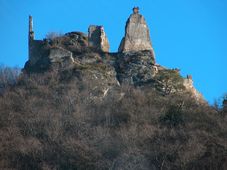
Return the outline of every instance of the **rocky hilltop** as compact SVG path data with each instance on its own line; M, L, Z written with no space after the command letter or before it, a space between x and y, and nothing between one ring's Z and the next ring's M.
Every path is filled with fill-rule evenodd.
M88 35L81 32L71 32L61 36L53 34L48 36L42 40L35 40L34 37L32 16L29 17L29 59L25 65L24 69L24 73L43 72L50 70L58 70L60 71L70 69L75 70L81 74L83 79L95 79L98 83L101 91L125 84L130 84L139 87L148 86L157 90L164 95L166 95L178 92L183 93L187 92L194 96L197 101L204 102L203 97L193 86L192 76L188 75L185 79L180 74L179 69L168 69L156 63L155 59L154 52L150 38L149 29L144 17L139 12L139 7L134 7L133 12L129 17L126 23L125 30L125 35L120 44L118 52L114 53L109 52L109 42L103 26L90 25L88 29Z
M193 86L192 76L182 77L179 69L168 69L156 63L154 54L149 35L149 30L144 18L135 7L126 24L125 36L122 41L120 51L115 53L109 52L109 43L103 26L90 25L87 34L80 32L72 32L61 35L55 33L49 34L44 40L35 40L31 16L29 20L29 59L25 65L23 73L3 85L5 79L14 76L0 69L0 169L7 170L116 170L226 170L227 164L227 100L223 103L225 107L220 111L206 104L202 97Z

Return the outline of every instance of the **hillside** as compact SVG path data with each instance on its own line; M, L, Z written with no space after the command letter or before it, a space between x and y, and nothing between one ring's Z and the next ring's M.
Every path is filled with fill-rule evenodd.
M0 94L0 169L37 170L100 170L104 169L123 170L176 170L180 169L191 170L225 170L227 166L227 116L208 105L201 95L193 86L192 76L182 77L179 69L169 69L156 63L154 51L149 36L149 30L143 16L139 14L139 9L135 8L126 23L125 35L122 39L117 53L109 53L109 42L102 26L90 26L88 34L77 32L72 32L60 35L54 33L50 34L43 40L34 40L32 17L29 17L29 59L26 63L20 75L12 80L4 82Z
M88 67L81 69L85 72L66 70L59 72L48 72L21 76L16 85L6 90L0 98L0 131L1 135L0 150L1 156L0 169L113 169L213 169L226 169L227 144L226 139L227 129L226 125L227 119L207 105L199 105L190 95L172 94L164 96L149 87L139 88L128 85L123 85L116 88L108 94L100 96L103 92L98 88L101 84L100 79L89 79L91 72L100 72L101 67L94 70ZM80 78L86 76L86 79Z

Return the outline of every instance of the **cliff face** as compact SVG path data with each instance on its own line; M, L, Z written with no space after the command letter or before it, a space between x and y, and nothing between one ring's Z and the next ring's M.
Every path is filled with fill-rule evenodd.
M141 51L137 52L119 53L116 61L115 66L118 78L118 80L122 83L132 84L137 86L145 84L150 83L152 82L158 70L156 64L155 66L155 61L151 52L152 51Z

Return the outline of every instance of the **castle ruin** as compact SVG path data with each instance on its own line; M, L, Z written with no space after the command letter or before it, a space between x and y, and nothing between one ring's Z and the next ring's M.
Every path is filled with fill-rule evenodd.
M35 34L33 30L33 21L32 16L29 16L29 31L28 35L29 47L29 64L34 65L38 60L44 56L47 56L49 52L45 49L49 48L51 50L50 46L54 46L54 49L59 48L61 51L59 58L66 57L71 49L71 48L63 50L62 46L58 44L66 36L74 37L72 41L71 39L69 45L75 46L75 44L78 44L78 36L80 37L79 39L87 39L83 46L85 48L91 48L94 50L108 53L110 47L108 39L103 26L90 25L88 29L88 35L83 34L83 35L79 32L73 32L65 34L62 38L55 38L55 40L50 43L48 39L40 40L35 40ZM143 16L139 12L139 8L134 6L133 12L128 19L126 23L125 30L125 35L122 40L120 44L118 52L126 52L147 51L151 51L151 57L154 58L154 51L150 39L149 30L145 20ZM64 51L66 53L63 55Z
M45 55L42 47L44 46L44 42L41 40L35 40L35 35L33 29L33 20L32 16L29 16L29 30L28 37L29 53L29 61L31 65L36 63L43 55Z
M86 50L84 49L90 48L96 51L105 52L109 52L109 48L110 48L108 40L106 35L104 31L104 27L102 26L90 25L88 31L88 37L86 34L79 32L71 32L61 36L53 35L49 37L51 38L46 38L42 40L37 40L35 39L35 35L33 29L33 20L32 16L29 16L29 24L28 41L28 45L29 65L34 65L41 59L47 57L49 58L51 62L55 62L60 61L66 58L70 58L71 61L73 53L80 52L82 48L83 49Z
M87 35L81 32L70 32L63 35L58 35L48 36L42 40L36 40L33 28L33 21L32 16L29 16L29 30L28 35L29 55L29 59L25 66L25 70L36 70L41 71L50 67L57 68L67 68L68 66L72 66L78 63L82 65L87 63L91 64L92 63L105 63L115 71L116 77L120 83L127 83L140 86L146 84L154 84L156 75L163 70L172 71L155 63L155 59L154 52L150 38L149 29L144 17L139 12L139 8L134 6L133 12L128 19L125 26L125 34L121 42L117 53L110 53L109 50L110 47L108 39L103 26L91 25L89 26ZM189 92L199 100L202 99L202 95L194 88L193 83L192 76L188 75L187 78L183 78L183 85L188 92ZM179 74L180 76L180 69L174 69Z

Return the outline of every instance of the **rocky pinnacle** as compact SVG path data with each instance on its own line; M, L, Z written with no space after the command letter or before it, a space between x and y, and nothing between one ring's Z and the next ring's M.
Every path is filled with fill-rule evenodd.
M149 29L144 18L140 13L139 15L139 9L138 7L134 7L133 10L133 14L131 14L126 23L125 30L125 35L122 40L118 50L120 52L141 51L146 50L153 51L152 45L150 40Z

